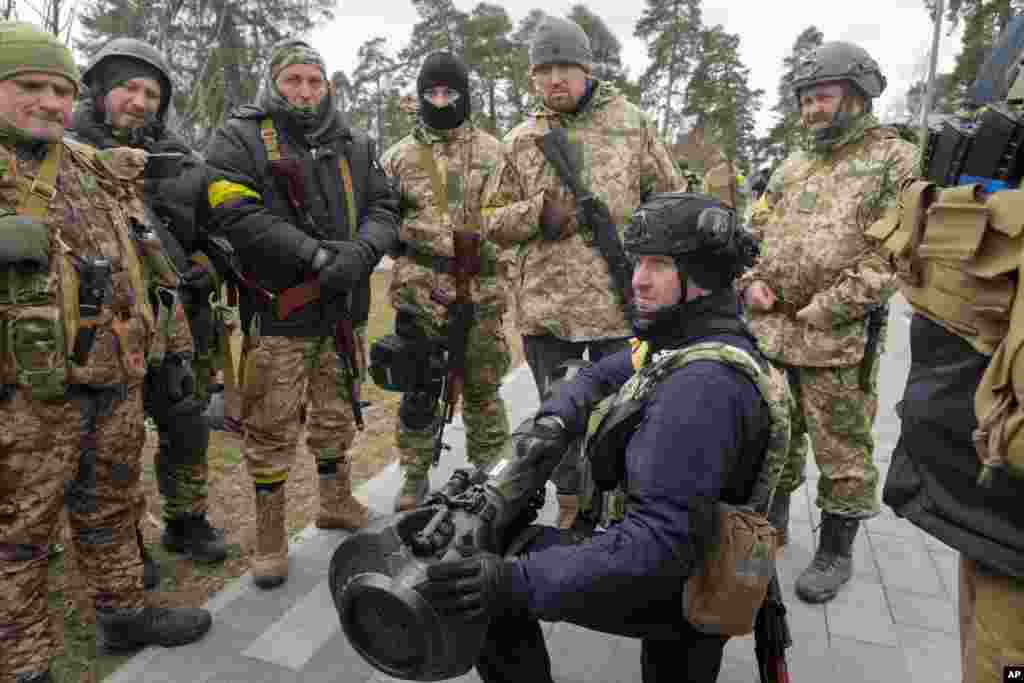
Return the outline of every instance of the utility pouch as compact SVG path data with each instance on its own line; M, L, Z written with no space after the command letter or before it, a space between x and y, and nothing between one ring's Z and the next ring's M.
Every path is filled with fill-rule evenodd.
M3 384L17 386L27 390L32 399L44 401L57 399L66 395L68 380L68 359L63 330L63 323L58 306L53 305L41 306L0 306L0 327L3 335L0 365L3 369Z
M416 391L436 393L440 391L445 369L442 355L434 350L426 339L413 339L393 334L377 340L370 346L370 357L369 374L377 385L384 390L404 393Z
M715 635L742 636L752 633L758 611L764 602L770 582L775 574L775 564L779 547L779 532L764 515L746 506L739 507L718 501L714 505L713 531L710 538L704 540L682 594L682 605L684 618L699 631Z

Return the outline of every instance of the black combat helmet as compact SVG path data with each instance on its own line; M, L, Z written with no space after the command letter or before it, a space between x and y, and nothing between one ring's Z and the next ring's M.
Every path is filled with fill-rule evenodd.
M791 87L794 97L799 98L800 92L804 89L817 84L845 80L851 82L860 92L866 101L876 98L886 89L887 81L878 64L867 51L857 45L841 41L823 43L797 65Z
M730 286L737 275L752 264L756 249L752 236L737 223L735 211L707 195L673 192L653 195L637 208L625 230L624 249L632 255L649 254L668 255L674 258L680 272L693 277L695 283L705 289L716 290Z
M108 67L118 58L126 58L134 60L152 68L145 70L158 78L161 84L161 102L157 117L159 121L164 121L170 104L173 87L168 64L164 55L152 45L133 38L117 38L110 41L98 51L82 74L82 81L95 96L104 97L114 85L111 81L111 72Z

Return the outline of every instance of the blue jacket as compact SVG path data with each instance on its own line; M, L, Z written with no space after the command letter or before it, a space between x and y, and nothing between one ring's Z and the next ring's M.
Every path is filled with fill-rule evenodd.
M664 377L650 397L643 418L628 443L625 459L627 487L626 516L621 522L579 544L550 546L524 555L514 563L513 589L527 593L530 615L549 621L567 621L625 635L649 637L681 622L681 591L691 563L691 508L699 498L742 503L749 497L763 453L768 422L767 407L753 382L739 370L714 361L694 361ZM586 368L566 387L542 406L538 414L558 414L573 434L584 433L590 406L619 389L635 372L628 349ZM685 345L707 341L724 341L756 355L752 340L732 333L687 339Z

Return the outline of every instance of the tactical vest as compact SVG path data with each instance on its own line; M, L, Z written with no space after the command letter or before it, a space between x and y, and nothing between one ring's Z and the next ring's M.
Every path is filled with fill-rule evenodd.
M58 227L53 236L58 248L55 267L51 265L48 273L24 273L12 268L3 272L6 282L0 297L0 382L5 387L22 387L35 400L55 400L64 396L69 384L92 384L88 363L76 364L72 359L78 337L92 334L97 325L108 324L119 338L126 332L127 322L113 315L107 306L86 306L80 299L81 281L74 254L65 246ZM63 154L69 153L92 173L108 175L94 148L65 138L62 144L52 145L34 178L25 176L18 179L20 197L17 212L44 222L51 202L58 192L56 184ZM139 356L123 338L121 346L121 365L127 378L142 379L148 364L162 362L167 339L173 330L173 300L168 314L155 319L145 296L132 305L131 316L141 319L149 341L146 359ZM143 261L130 235L128 220L123 208L116 205L111 210L121 218L115 221L114 231L119 241L123 270L134 292L145 292L147 279ZM46 283L52 272L57 281L57 301L53 302Z
M924 180L916 180L903 188L901 205L870 227L867 234L880 241L882 253L890 259L901 275L901 291L916 311L962 339L981 354L992 357L975 396L975 411L980 425L974 438L982 468L979 482L984 483L991 475L992 468L1003 468L1024 478L1024 408L1018 398L1024 391L1024 301L1018 295L1024 230L1024 190L1005 190L980 198L977 184L942 189Z
M789 454L791 429L790 416L794 406L785 375L766 362L760 363L744 350L723 342L707 342L660 352L647 364L648 343L634 340L632 359L637 372L613 395L602 400L591 412L585 444L589 473L587 486L581 501L581 509L600 523L605 524L621 520L625 514L626 475L624 458L627 444L643 417L647 401L659 383L670 374L692 362L710 360L730 366L748 377L755 385L768 408L769 432L764 458L749 505L760 512L767 510L781 478ZM607 491L601 510L597 509L597 492Z

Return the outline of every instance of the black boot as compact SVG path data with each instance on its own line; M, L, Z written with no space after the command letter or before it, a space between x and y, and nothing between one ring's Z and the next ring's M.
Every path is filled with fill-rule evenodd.
M859 527L859 519L827 513L823 513L818 549L811 563L798 578L795 585L795 590L798 597L806 602L813 603L823 603L833 599L842 585L852 577L852 555L853 543Z
M222 531L211 526L205 515L185 515L167 521L161 540L162 545L171 552L187 554L192 560L202 563L214 563L221 562L226 558L227 550Z
M51 678L48 670L43 672L24 673L15 675L14 679L14 683L51 683Z
M788 529L791 499L789 494L776 493L772 501L772 504L768 512L768 519L780 532L780 547L788 544Z
M191 608L168 609L164 608L147 607L139 609L96 609L97 651L107 654L132 651L149 645L168 647L180 646L197 641L207 633L212 623L211 613L203 609Z

